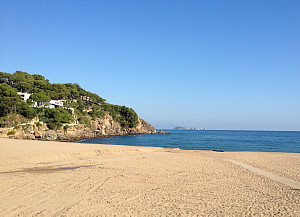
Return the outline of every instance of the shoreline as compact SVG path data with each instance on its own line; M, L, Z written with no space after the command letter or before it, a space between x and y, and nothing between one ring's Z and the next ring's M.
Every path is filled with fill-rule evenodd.
M270 151L230 151L215 149L191 149L173 148L169 148L158 146L138 146L132 145L114 144L110 144L90 143L84 143L86 142L81 143L81 141L92 139L103 138L122 137L130 136L147 135L157 135L155 134L130 134L126 135L113 135L94 137L77 139L65 141L59 140L52 141L52 140L33 139L33 140L4 137L0 137L0 139L8 139L12 140L31 141L50 142L70 143L88 144L103 145L123 146L134 147L144 147L170 149L175 149L189 151L208 151L217 152L236 153L284 153L289 154L287 153L296 154L300 154L300 152L290 152Z
M235 150L231 151L219 149L185 149L176 147L172 148L173 147L154 146L141 146L118 144L105 143L105 144L89 142L82 142L83 145L84 144L93 144L106 145L106 144L110 145L123 146L142 147L148 147L159 148L172 149L176 149L190 151L211 151L216 152L237 153L245 152L248 153L293 153L300 154L300 152L296 152L280 151L244 151L246 150L239 151ZM102 137L95 137L93 138L89 138L76 141L75 142L77 143L81 143L81 141L83 141L91 139L104 138ZM109 136L106 138L116 137L131 136L135 136L133 135L119 135L117 136ZM142 135L148 135L146 134L139 134Z
M217 216L266 215L270 216L274 215L297 216L300 212L299 202L300 194L297 185L300 181L300 154L296 153L261 152L219 152L203 150L188 150L151 147L116 145L105 145L85 143L6 139L0 138L0 185L6 188L0 188L0 212L5 216L23 216L44 215L49 216L60 215L67 216L126 215L137 216L162 215L167 216L190 215L210 215ZM262 173L257 173L234 163L239 163ZM282 177L287 183L279 182ZM294 181L295 187L288 185ZM275 175L267 177L268 173Z
M157 134L161 135L170 134L169 132L161 131L163 130L159 130L154 132L132 133L126 133L116 134L98 135L88 136L86 135L81 137L75 136L69 136L65 133L63 133L62 139L61 137L57 137L54 139L45 138L37 137L34 138L23 135L1 135L0 138L5 138L21 140L28 140L47 141L52 141L69 142L73 142L80 141L88 139L97 138L102 138L117 136L124 136L143 135L157 135ZM61 132L53 130L50 131L50 133L61 133Z

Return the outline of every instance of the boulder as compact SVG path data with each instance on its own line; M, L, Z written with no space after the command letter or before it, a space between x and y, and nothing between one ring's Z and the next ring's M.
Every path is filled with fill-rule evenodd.
M34 134L34 129L32 125L27 125L25 129L24 128L24 133L27 134Z
M34 134L35 138L42 138L42 132L36 130L35 132L34 130Z
M47 131L49 132L45 132L42 137L43 140L49 141L53 141L57 140L58 137L56 132L54 131Z

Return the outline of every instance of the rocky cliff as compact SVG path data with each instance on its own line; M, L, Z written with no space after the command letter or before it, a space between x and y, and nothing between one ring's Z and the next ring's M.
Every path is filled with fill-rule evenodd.
M139 118L137 126L133 128L123 129L118 122L114 121L112 117L108 115L103 119L99 118L95 120L90 119L88 128L82 124L74 125L66 125L56 130L52 130L48 128L46 124L24 124L20 127L16 129L2 128L1 133L2 137L7 137L19 139L32 139L52 141L74 141L89 138L107 136L126 135L149 134L162 134L165 132L158 131L150 124L142 119Z

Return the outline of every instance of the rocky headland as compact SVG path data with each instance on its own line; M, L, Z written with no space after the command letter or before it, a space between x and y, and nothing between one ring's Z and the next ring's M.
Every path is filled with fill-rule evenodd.
M125 135L148 134L166 134L162 131L158 131L150 124L140 118L134 110L128 107L107 103L105 99L84 89L77 84L67 83L52 83L43 76L38 74L31 74L17 70L14 74L0 72L0 137L4 137L20 139L57 141L72 141L95 137Z
M5 138L20 139L33 140L56 141L76 141L90 138L99 137L122 136L128 135L151 134L170 134L163 131L158 131L150 124L142 119L139 118L138 123L136 127L124 129L118 122L114 121L111 116L107 115L105 119L90 120L90 127L87 127L82 124L74 125L70 124L65 126L60 129L55 130L49 129L45 123L41 124L32 123L22 124L22 126L18 128L1 128L0 137Z

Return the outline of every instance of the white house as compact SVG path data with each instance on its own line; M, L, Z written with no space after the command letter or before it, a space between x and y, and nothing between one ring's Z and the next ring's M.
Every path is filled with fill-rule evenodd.
M31 106L34 107L40 107L51 108L64 107L64 104L62 100L49 100L51 101L43 102L33 102L35 103ZM19 94L23 100L26 101L30 98L31 94L28 93L18 92L18 96Z
M18 92L18 96L19 94L23 100L26 101L27 101L27 98L28 100L31 95L32 94L26 93Z
M51 108L64 107L63 102L56 100L51 100L47 102L35 102L33 106L34 107L40 107Z
M51 106L52 105L53 105L57 107L63 107L64 105L65 104L61 101L57 100L52 100L49 102Z

